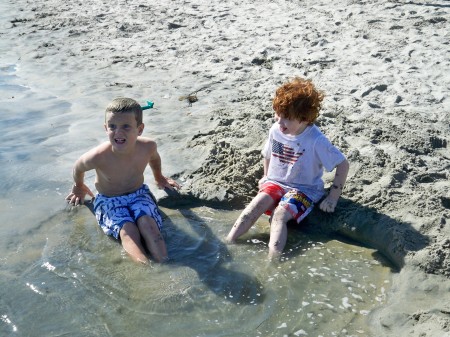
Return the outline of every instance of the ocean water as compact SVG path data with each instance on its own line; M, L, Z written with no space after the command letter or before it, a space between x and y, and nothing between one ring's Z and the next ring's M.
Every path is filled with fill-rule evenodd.
M334 238L312 236L299 230L290 232L285 255L280 263L269 263L267 259L268 221L263 216L238 245L225 245L223 240L240 212L201 207L163 208L166 240L171 259L170 263L145 267L132 262L123 251L118 243L106 237L98 228L94 217L87 207L70 208L63 200L71 185L71 166L79 155L105 138L102 127L102 105L93 98L98 93L82 94L59 87L50 93L48 86L28 85L37 81L28 78L20 63L2 61L0 68L0 99L2 107L0 122L3 139L0 149L0 213L2 217L0 243L0 336L338 336L369 336L368 319L370 311L383 304L390 286L391 272L388 264L371 249ZM178 138L171 137L171 130L179 123L201 123L188 113L180 113L179 118L164 111L177 111L176 107L164 102L166 91L152 91L161 103L161 109L155 109L146 129L160 141L165 171L169 174L178 171L179 161L193 155L180 151L183 135ZM93 174L87 174L87 180L92 186Z

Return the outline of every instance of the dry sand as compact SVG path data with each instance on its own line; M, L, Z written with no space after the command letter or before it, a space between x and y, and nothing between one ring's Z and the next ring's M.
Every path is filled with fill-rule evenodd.
M195 197L241 207L254 195L257 181L262 173L260 150L272 121L271 100L275 88L292 75L310 77L327 95L324 109L317 124L349 158L352 170L336 215L328 216L316 211L306 225L306 229L341 233L376 248L390 259L396 268L392 289L384 306L371 313L370 324L374 336L450 336L450 150L450 79L450 3L444 0L382 1L371 0L357 1L194 1L18 0L2 8L11 7L3 16L1 39L7 39L17 55L16 63L26 70L30 81L69 101L74 107L103 108L110 98L105 95L138 93L148 87L165 100L164 105L180 107L180 116L173 121L185 125L168 131L183 161L176 163L177 157L168 163L172 174L184 182L183 198ZM178 101L179 97L194 94L198 100L189 105L188 100ZM96 104L86 103L96 97Z

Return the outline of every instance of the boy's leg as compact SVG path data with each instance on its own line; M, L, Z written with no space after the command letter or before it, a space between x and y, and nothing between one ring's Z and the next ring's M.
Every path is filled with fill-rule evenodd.
M269 258L274 259L279 258L286 244L287 238L287 222L294 218L289 211L283 207L278 206L275 210L272 218L270 230L269 251Z
M142 236L147 247L151 255L156 262L163 262L167 260L168 256L166 247L164 239L155 220L151 216L145 215L141 217L137 221L139 231Z
M144 264L148 264L148 259L145 253L144 247L142 245L141 240L141 236L139 232L138 228L135 223L130 222L126 222L122 228L119 233L122 245L125 251L136 261Z
M253 225L260 216L267 210L273 208L275 203L273 199L268 193L260 192L250 203L244 210L239 217L235 223L227 236L226 241L232 243L239 237L247 232Z
M274 212L271 225L269 247L269 258L276 258L280 256L286 244L287 238L287 222L292 219L294 219L299 223L310 213L314 205L311 199L302 192L295 190L291 190L283 196Z

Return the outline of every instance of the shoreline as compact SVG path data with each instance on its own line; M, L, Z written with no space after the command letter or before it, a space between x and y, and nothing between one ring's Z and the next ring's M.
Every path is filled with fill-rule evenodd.
M334 216L330 217L316 210L307 224L315 230L336 232L377 249L392 260L398 268L387 304L371 313L370 324L376 336L423 336L450 335L450 295L445 285L450 277L450 147L450 123L448 38L449 6L445 1L400 4L395 2L346 2L331 8L323 1L301 6L287 2L268 2L257 6L248 1L238 6L230 3L214 2L208 5L158 2L151 6L132 0L124 4L112 1L107 9L102 2L93 0L83 4L53 0L35 2L32 7L21 1L14 4L1 36L18 56L17 63L36 87L47 88L77 108L101 109L111 96L121 93L138 96L150 91L158 97L161 110L155 110L152 122L167 108L179 109L181 118L190 125L176 135L153 126L157 139L177 143L186 167L169 162L170 174L183 182L182 194L208 201L217 201L235 206L246 203L256 192L255 187L262 171L260 151L272 119L270 102L274 89L287 78L296 75L309 77L326 93L324 109L318 120L319 127L348 157L351 167L343 197ZM197 92L198 101L190 106L178 97ZM62 170L72 161L66 155Z

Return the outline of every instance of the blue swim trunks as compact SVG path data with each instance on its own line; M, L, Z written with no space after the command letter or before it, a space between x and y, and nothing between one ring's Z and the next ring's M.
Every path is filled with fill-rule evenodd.
M119 196L109 197L101 194L97 194L94 201L94 210L97 221L105 234L112 236L117 239L119 239L119 233L126 222L131 222L136 224L138 219L143 216L147 215L154 219L161 231L162 225L162 219L154 198L146 184L143 184L141 188L131 193Z

